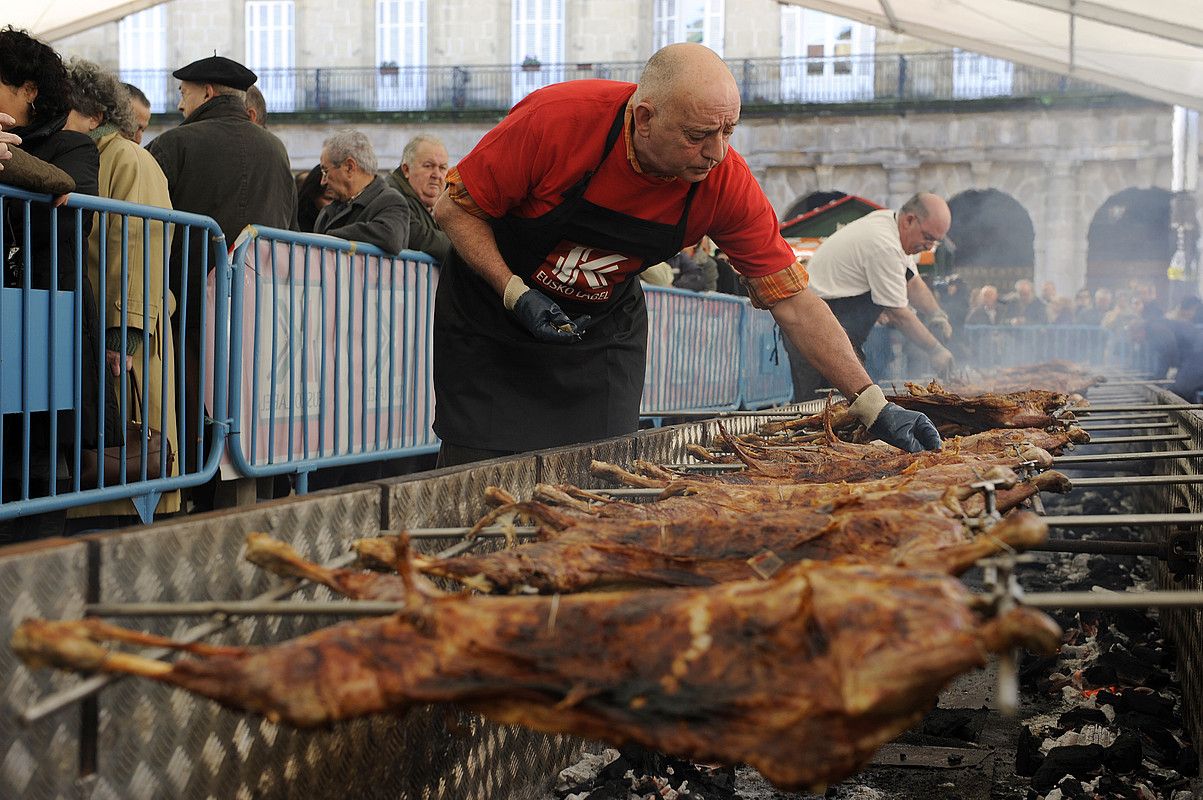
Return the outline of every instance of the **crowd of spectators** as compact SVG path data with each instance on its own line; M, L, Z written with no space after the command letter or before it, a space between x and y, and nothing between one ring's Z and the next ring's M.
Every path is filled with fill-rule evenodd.
M1072 325L1102 326L1109 329L1121 328L1139 316L1141 307L1156 299L1155 289L1148 283L1133 279L1120 294L1123 299L1117 303L1115 294L1110 288L1080 289L1072 297L1059 294L1056 284L1051 281L1044 282L1037 297L1032 281L1025 279L1017 280L1009 292L1002 295L996 286L987 284L968 291L963 279L955 277L940 283L939 290L943 298L959 295L964 298L964 314L949 312L954 324L1022 326L1043 325L1065 326ZM962 307L960 303L951 303L955 307ZM951 304L945 299L945 308Z
M381 170L371 140L359 130L339 130L324 140L319 165L295 176L284 143L267 129L267 107L252 72L236 62L214 55L176 70L183 121L141 146L152 114L147 95L95 63L77 59L66 63L53 48L11 25L0 31L0 183L55 196L58 207L74 192L212 217L231 244L249 223L312 232L373 244L390 253L416 249L443 261L451 245L429 210L444 188L449 165L446 148L435 136L418 135L406 144L394 171ZM202 379L200 299L204 290L204 236L192 236L185 254L183 236L170 236L162 222L123 225L117 215L85 213L80 216L87 252L75 254L75 225L55 221L50 207L8 203L3 206L5 238L4 283L13 287L51 288L51 265L58 265L57 288L79 291L82 314L80 447L93 451L123 444L127 425L144 419L164 431L174 458L169 470L195 470L204 437L195 408L187 408L177 437L176 372L182 372L187 397L195 398ZM54 472L48 413L31 414L31 480L46 482ZM21 454L5 450L5 498L18 490ZM70 453L75 425L66 419L56 426L59 451ZM5 440L21 441L20 416L5 415ZM181 508L179 492L165 494L157 511L170 512ZM134 513L127 500L89 511L108 514ZM75 285L77 255L84 261L83 284ZM187 296L186 314L178 305Z

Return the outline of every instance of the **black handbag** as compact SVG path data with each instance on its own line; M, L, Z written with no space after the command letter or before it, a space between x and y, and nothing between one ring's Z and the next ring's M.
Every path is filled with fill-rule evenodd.
M81 451L80 472L81 485L96 486L100 467L103 462L105 486L112 486L122 482L121 446L113 446L104 448L103 457L94 448ZM169 441L164 438L159 430L146 425L147 437L146 468L146 479L156 479L170 474L174 463L174 455ZM144 425L144 421L127 421L125 436L125 458L124 481L130 483L142 480L142 451L141 447ZM135 403L137 417L142 418L142 398L134 375L130 371L131 395ZM161 456L166 449L165 473L160 469L164 462Z

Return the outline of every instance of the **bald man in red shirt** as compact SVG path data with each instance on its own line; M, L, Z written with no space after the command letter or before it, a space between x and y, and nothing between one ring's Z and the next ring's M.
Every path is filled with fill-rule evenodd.
M529 95L448 174L448 188L436 203L433 213L456 249L440 273L434 324L435 431L443 441L440 464L448 465L635 432L643 383L647 328L644 297L636 274L709 234L742 275L756 304L769 308L787 336L838 389L854 400L853 409L876 436L911 451L940 447L939 435L926 416L887 403L856 357L847 336L824 303L807 289L807 274L778 232L776 215L744 160L728 143L740 114L740 96L732 74L718 56L701 45L677 44L661 49L649 60L638 84L592 80L554 84Z

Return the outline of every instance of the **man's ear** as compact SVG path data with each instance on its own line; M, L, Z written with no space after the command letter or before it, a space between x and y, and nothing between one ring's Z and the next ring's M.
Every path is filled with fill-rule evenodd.
M654 107L649 101L643 101L636 105L633 111L634 124L637 133L642 136L648 136L650 129L650 123L656 112Z
M207 101L217 96L218 94L214 85L212 84L204 84L204 101Z
M404 162L400 163L400 167L404 177L408 179L410 176L410 165Z

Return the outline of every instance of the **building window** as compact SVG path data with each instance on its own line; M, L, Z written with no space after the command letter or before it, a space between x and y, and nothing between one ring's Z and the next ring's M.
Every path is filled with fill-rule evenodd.
M723 52L724 24L724 0L655 0L653 10L654 50L673 43L690 42L703 44L722 56Z
M564 40L564 0L513 0L512 11L512 64L514 64L513 93L512 99L515 103L534 89L563 80Z
M424 109L426 105L426 30L427 0L376 0L377 60L377 106L379 110L399 110Z
M970 99L1011 95L1013 80L1013 66L1011 62L959 49L954 49L953 63L954 81L954 97L961 99Z
M792 5L781 8L781 51L782 61L781 88L782 100L786 102L846 102L873 98L875 28L871 26Z
M119 73L122 81L136 85L150 100L153 113L160 113L176 108L175 86L169 81L168 68L166 61L166 10L164 5L157 5L121 19L119 23Z
M269 111L292 111L295 107L295 90L294 75L295 57L294 34L295 27L294 4L291 0L249 0L245 5L246 25L246 65L258 74L257 85L264 95Z

